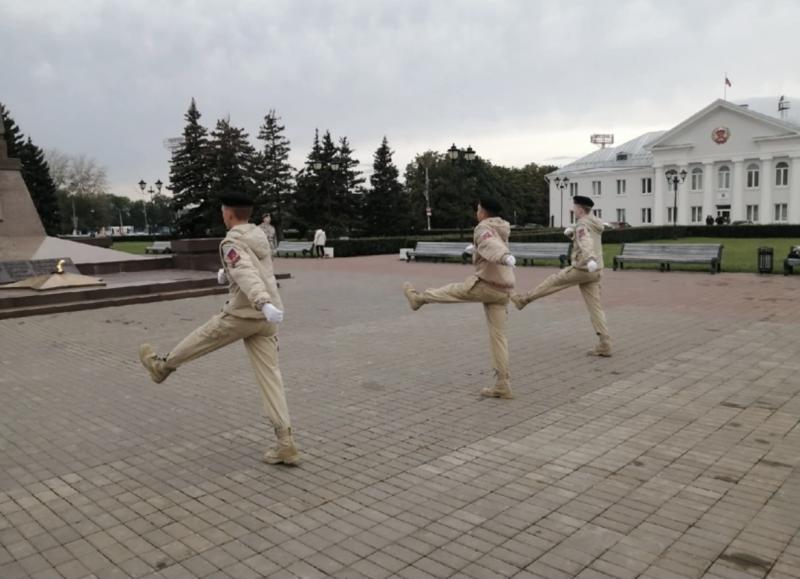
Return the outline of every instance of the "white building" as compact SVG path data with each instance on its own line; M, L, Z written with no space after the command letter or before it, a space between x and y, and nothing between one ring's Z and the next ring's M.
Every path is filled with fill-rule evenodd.
M595 213L605 221L627 222L634 226L673 224L675 206L678 224L704 224L707 216L723 216L732 221L751 221L755 223L800 223L800 118L786 107L786 99L780 107L777 99L754 99L751 103L739 105L719 99L668 131L650 132L616 147L600 149L549 174L551 226L559 226L573 222L571 196L578 194L592 197L595 202ZM670 171L685 172L685 180L674 189L665 177ZM772 110L763 108L765 103L770 103ZM564 178L568 179L567 186L563 187Z

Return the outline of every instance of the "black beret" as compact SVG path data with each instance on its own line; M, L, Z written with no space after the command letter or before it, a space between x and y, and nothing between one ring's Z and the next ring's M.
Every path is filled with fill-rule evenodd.
M253 197L243 192L233 190L223 192L218 195L218 198L222 205L229 207L252 207L254 203Z
M591 198L584 196L577 195L573 197L573 202L575 205L579 205L590 208L594 206L594 202Z

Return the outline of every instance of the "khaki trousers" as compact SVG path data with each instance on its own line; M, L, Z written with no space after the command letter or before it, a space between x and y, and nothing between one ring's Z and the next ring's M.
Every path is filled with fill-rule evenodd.
M509 300L509 292L497 289L473 276L463 282L450 284L439 288L425 290L420 295L424 303L453 303L482 302L488 327L493 368L497 371L499 378L510 379L508 346L506 337L507 307Z
M223 312L214 316L207 322L195 330L180 342L167 356L166 366L175 369L182 365L239 340L243 341L262 393L265 410L274 427L287 428L291 426L282 378L279 367L278 360L277 325L269 323L262 319L250 319L237 317Z
M521 297L526 304L543 297L576 285L579 287L585 302L595 331L599 336L609 338L605 315L600 302L601 286L601 272L599 271L593 273L570 266L547 278L533 290Z

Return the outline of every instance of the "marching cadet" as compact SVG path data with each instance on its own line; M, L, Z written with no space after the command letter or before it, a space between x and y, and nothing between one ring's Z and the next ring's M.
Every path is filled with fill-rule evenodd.
M578 284L588 310L594 330L599 337L599 344L588 354L597 356L610 357L612 354L611 341L606 323L606 319L600 303L601 278L604 265L601 236L604 226L600 219L590 213L594 204L591 198L583 196L573 196L574 212L577 222L574 230L570 227L564 230L565 235L573 240L570 266L547 278L531 292L523 295L513 294L510 299L519 310L535 300Z
M509 399L513 397L510 386L509 356L506 334L507 306L515 281L514 271L515 260L507 245L510 232L510 224L498 216L502 209L495 199L482 198L477 207L478 225L474 228L473 244L467 247L466 251L471 253L476 272L463 282L455 283L439 288L417 292L408 281L403 284L404 292L412 310L418 310L422 305L432 303L452 303L479 302L483 304L489 331L492 359L496 380L495 386L481 389L481 396Z
M253 210L253 201L243 193L231 192L220 196L223 220L228 231L220 246L220 256L223 267L218 272L219 284L229 284L229 295L221 311L186 337L166 356L158 356L150 344L142 344L139 348L139 357L154 382L161 383L181 365L239 340L243 341L261 389L265 411L271 422L278 440L277 446L267 451L263 460L270 464L295 464L300 458L294 443L290 420L278 358L277 330L283 319L283 307L273 271L270 246L265 233L261 228L248 222Z

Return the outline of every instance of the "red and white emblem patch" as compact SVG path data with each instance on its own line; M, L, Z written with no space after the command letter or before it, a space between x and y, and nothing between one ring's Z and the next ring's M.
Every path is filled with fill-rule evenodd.
M581 228L582 229L578 229L577 235L578 233L578 238L583 238L585 235L586 234L586 230Z
M483 240L485 240L493 237L493 233L490 231L485 231L487 232L483 233L480 239Z
M225 256L227 260L231 266L235 266L241 258L240 255L236 252L235 248L232 248L226 252Z

